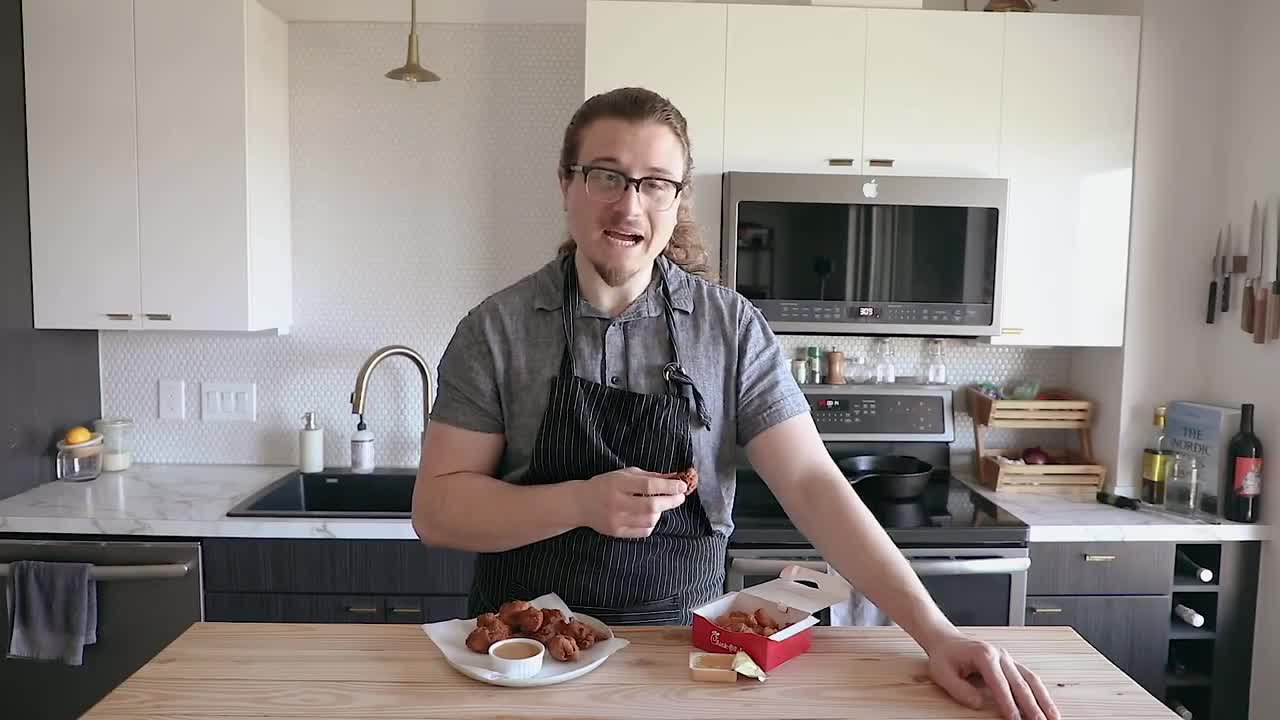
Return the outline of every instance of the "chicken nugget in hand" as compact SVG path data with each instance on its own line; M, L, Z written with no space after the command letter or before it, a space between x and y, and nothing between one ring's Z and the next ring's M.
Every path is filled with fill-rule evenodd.
M693 494L696 490L698 485L698 471L692 466L676 474L675 478L680 480L686 484L686 496Z

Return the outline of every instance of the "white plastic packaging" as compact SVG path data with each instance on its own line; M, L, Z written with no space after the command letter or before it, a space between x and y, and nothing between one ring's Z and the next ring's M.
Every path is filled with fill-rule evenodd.
M299 447L300 469L303 473L318 473L323 471L324 463L323 431L316 423L314 412L306 412L302 417L304 425L299 434Z

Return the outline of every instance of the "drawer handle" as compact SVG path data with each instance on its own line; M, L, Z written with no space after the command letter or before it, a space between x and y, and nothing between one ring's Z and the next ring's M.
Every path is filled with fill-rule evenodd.
M1083 559L1087 562L1111 562L1116 560L1118 556L1112 555L1103 555L1085 554Z
M108 319L116 321L132 321L135 316L131 313L106 313L105 315Z
M1062 608L1050 607L1045 607L1041 608L1032 608L1031 610L1033 614L1059 614L1063 612Z
M167 313L146 313L145 315L146 319L156 321L172 321L173 318L171 314Z
M391 609L391 613L402 614L421 614L421 608L407 607L396 607Z
M892 159L869 159L868 163L870 167L887 168L893 168L895 161Z
M347 612L357 614L373 614L377 613L377 608L365 607L346 607Z
M1011 328L1003 328L1001 332L1004 335L1021 335L1026 331L1022 328Z
M828 160L828 165L832 167L852 167L855 161L851 158L832 158Z

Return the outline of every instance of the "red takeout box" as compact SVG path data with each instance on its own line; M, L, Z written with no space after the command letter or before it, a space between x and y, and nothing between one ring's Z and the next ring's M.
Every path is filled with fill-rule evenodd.
M733 653L744 651L766 672L807 651L811 643L812 627L819 621L814 613L849 599L851 588L842 578L791 565L783 569L780 578L742 591L728 593L713 601L693 610L692 642L695 647L708 652ZM748 633L731 632L715 624L714 619L733 610L753 611L762 607L776 620L793 624L769 637ZM808 581L817 584L816 588L801 584L797 580Z

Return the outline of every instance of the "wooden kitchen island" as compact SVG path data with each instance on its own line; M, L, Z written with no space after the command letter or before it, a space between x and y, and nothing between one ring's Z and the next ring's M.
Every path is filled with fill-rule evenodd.
M816 628L812 650L772 671L766 683L741 679L735 684L694 683L688 675L689 628L619 629L618 634L632 643L588 676L561 685L529 689L495 687L467 679L454 671L416 625L264 624L200 623L193 627L84 716L92 720L260 718L473 718L871 718L882 720L899 718L966 719L997 716L993 707L978 713L955 704L926 678L924 655L905 633L896 628ZM1070 628L970 628L974 636L1002 645L1045 680L1066 719L1178 720L1173 714L1102 657Z

